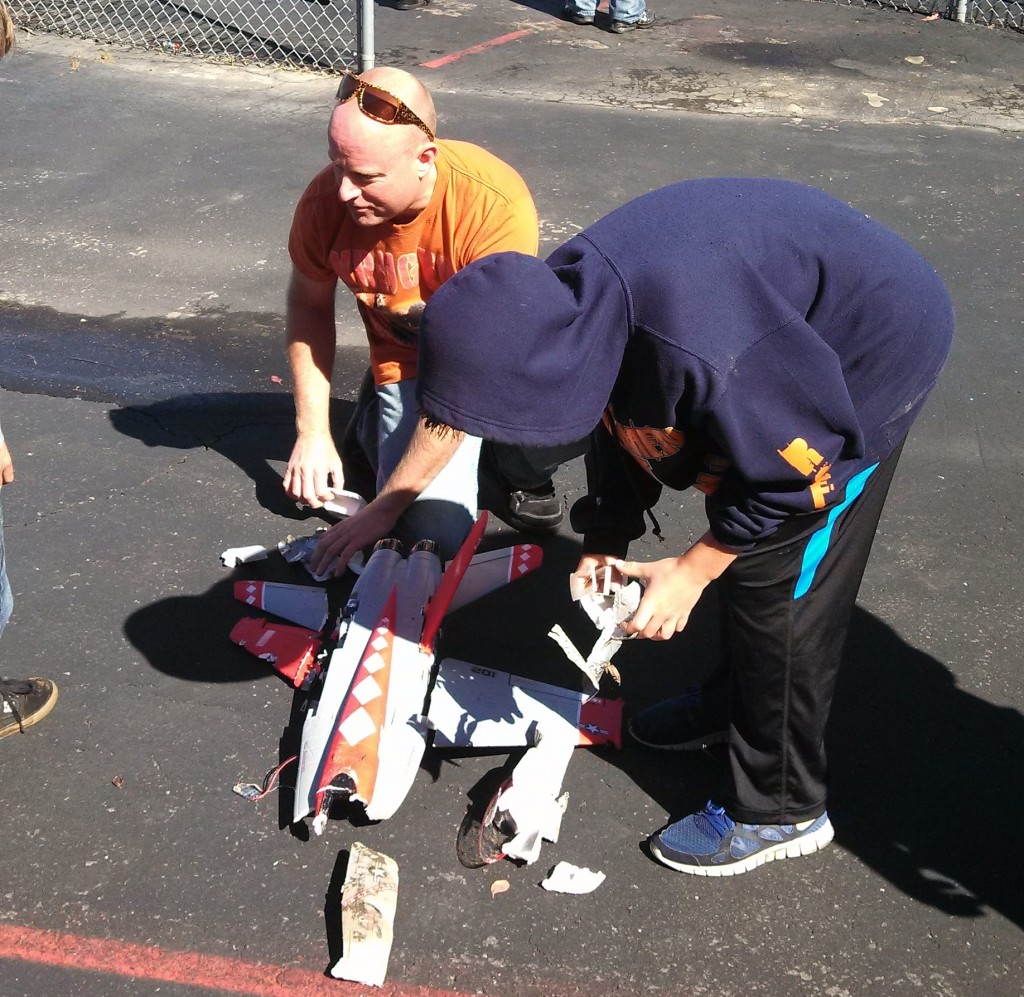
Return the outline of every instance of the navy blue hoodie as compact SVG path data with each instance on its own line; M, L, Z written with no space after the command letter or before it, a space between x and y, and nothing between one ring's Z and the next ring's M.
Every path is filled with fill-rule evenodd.
M841 500L849 480L886 457L905 436L949 354L953 325L952 305L938 276L919 254L890 230L821 191L779 180L713 179L682 182L642 196L611 213L556 250L545 262L506 252L477 261L447 281L426 307L420 337L419 399L426 414L482 438L542 447L580 439L602 422L610 433L594 452L597 475L584 549L590 552L621 552L663 484L676 489L696 485L706 493L710 528L718 541L738 551L749 550L791 516L818 512Z

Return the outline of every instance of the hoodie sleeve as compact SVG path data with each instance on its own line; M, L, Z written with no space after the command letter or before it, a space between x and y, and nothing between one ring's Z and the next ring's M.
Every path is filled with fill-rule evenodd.
M573 530L583 535L584 553L625 556L632 541L643 536L646 532L645 511L653 507L660 497L661 485L625 454L602 423L594 430L586 457L588 495L574 503L570 517Z

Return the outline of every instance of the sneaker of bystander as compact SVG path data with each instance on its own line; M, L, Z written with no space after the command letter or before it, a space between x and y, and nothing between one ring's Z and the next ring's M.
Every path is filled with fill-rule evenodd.
M49 680L40 678L18 680L2 678L0 682L0 739L16 733L24 731L44 718L51 712L58 698L57 686Z

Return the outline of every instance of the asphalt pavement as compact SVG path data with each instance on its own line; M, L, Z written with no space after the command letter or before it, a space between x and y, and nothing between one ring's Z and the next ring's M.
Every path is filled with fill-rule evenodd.
M35 729L0 743L4 806L0 822L0 995L366 994L322 974L338 953L338 897L344 853L356 839L395 857L401 873L389 994L586 995L1018 995L1024 975L1024 866L1017 852L1024 811L1024 701L1020 564L1024 467L1020 318L1024 36L886 11L795 0L652 3L661 25L622 36L558 21L556 3L437 0L421 11L376 8L377 62L416 70L436 94L443 134L482 143L519 168L536 195L546 250L631 197L684 176L781 175L828 189L905 235L947 279L960 320L952 360L907 446L867 573L829 733L834 846L730 880L692 880L653 863L642 842L665 821L702 805L724 770L722 751L667 758L638 749L578 751L565 778L570 798L561 838L532 866L460 867L453 840L471 791L505 756L429 754L404 807L382 824L333 820L322 839L286 822L286 791L249 805L230 790L277 764L296 708L291 690L226 638L245 609L230 596L237 576L303 580L273 558L244 573L220 567L222 549L309 532L318 521L283 500L278 479L292 443L290 385L282 344L287 229L296 197L325 158L332 79L315 73L211 64L33 35L0 68L0 411L19 475L2 496L16 613L0 644L3 674L53 676L62 690L55 712ZM572 671L545 633L557 621L583 646L590 635L564 589L580 548L568 529L544 543L545 569L449 620L442 653L568 684ZM699 680L717 653L710 601L670 645L630 644L617 657L627 708L635 709ZM338 425L366 361L355 310L339 307ZM549 894L537 884L560 859L606 872L606 883L586 898ZM664 499L658 515L673 547L701 532L701 503L680 494ZM569 503L583 492L582 469L573 463L557 479ZM497 524L485 542L495 547L517 535ZM648 537L634 548L640 557L666 549Z

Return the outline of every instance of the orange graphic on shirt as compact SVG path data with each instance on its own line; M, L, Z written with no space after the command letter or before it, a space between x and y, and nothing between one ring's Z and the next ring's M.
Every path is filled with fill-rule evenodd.
M348 250L332 250L330 254L331 266L342 281L354 291L366 291L381 295L393 295L421 289L421 285L433 290L455 272L444 256L419 247L416 251L396 255L383 249L376 249L361 254Z
M785 449L777 451L786 462L804 476L813 478L809 488L815 510L826 506L826 496L834 490L834 486L831 482L830 463L802 438L795 438Z

